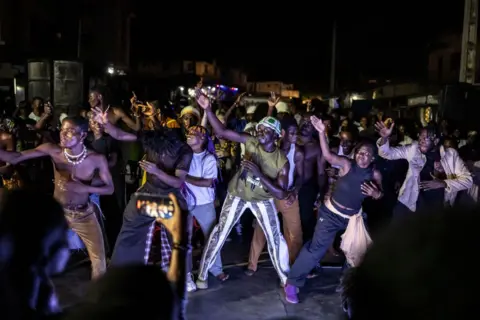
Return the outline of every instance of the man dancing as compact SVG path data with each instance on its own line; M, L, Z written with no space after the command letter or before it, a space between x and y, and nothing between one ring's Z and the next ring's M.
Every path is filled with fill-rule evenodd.
M146 159L140 162L141 168L147 172L146 182L137 192L168 196L170 192L174 193L181 208L187 214L187 206L184 193L185 180L189 170L193 155L192 149L185 143L180 140L179 129L160 128L155 131L147 131L143 133L142 141L146 154ZM111 260L111 264L115 266L130 264L147 264L155 223L155 219L138 213L135 202L132 198L128 203L124 212L123 224L115 245ZM116 139L122 141L137 141L137 135L128 133L120 129L109 122L107 114L98 108L94 108L95 120L104 126L106 132ZM162 268L167 269L170 262L170 247L167 239L162 239L162 259L161 264Z
M323 188L325 184L325 161L321 150L317 141L312 138L315 130L311 122L311 118L312 114L308 112L304 114L299 126L299 144L304 147L304 172L303 185L298 194L299 199L300 215L303 233L303 239L304 243L312 238L314 231L316 220L313 208L319 192L324 192Z
M235 223L239 220L245 209L251 209L267 238L268 250L274 266L283 285L286 280L286 274L289 270L288 251L286 243L279 229L279 223L273 198L286 199L289 194L287 191L288 185L289 163L284 154L277 148L275 143L281 131L279 120L271 117L264 118L257 125L257 136L253 137L226 129L212 111L210 103L207 97L200 95L197 100L198 104L205 110L208 119L215 133L225 139L235 142L245 144L246 154L241 168L234 176L229 184L227 196L220 214L219 222L214 228L210 236L203 253L197 284L198 289L208 289L207 279L208 273Z
M292 191L292 196L284 200L275 200L276 208L282 213L283 221L284 236L286 240L289 252L289 260L292 265L296 257L301 249L303 244L302 233L298 200L298 192L303 182L303 173L304 152L301 146L296 145L298 126L296 120L292 117L284 117L281 122L282 126L282 140L280 146L281 151L285 154L289 162L290 169L288 175L288 190ZM249 256L249 263L245 273L249 276L253 275L257 269L258 260L266 242L265 236L259 224L257 224L255 228L251 244Z
M54 167L54 174L55 184L54 197L63 207L66 218L72 230L76 232L85 244L92 264L92 278L97 278L105 272L106 264L104 243L101 228L95 213L95 207L89 200L89 194L93 193L103 195L113 194L114 188L107 161L105 157L87 149L84 144L89 125L87 121L80 117L68 117L63 120L60 135L60 145L48 143L42 144L34 149L18 152L0 150L0 160L8 163L15 164L26 160L48 156L52 159ZM97 183L95 178L98 171L98 177L101 182Z

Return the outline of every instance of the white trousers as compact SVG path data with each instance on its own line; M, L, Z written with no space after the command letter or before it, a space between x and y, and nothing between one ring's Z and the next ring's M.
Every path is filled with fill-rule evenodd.
M280 231L278 216L273 199L256 202L249 202L237 197L227 194L220 214L219 221L211 233L203 253L199 273L199 279L205 281L208 276L208 271L212 266L230 232L247 208L251 210L265 235L267 240L268 251L274 267L278 274L282 283L285 284L289 267L289 258L287 244Z

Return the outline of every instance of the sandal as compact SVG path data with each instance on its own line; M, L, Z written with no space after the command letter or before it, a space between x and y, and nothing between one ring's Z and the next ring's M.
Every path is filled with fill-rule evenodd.
M247 268L244 272L245 274L245 275L249 276L253 276L254 275L256 271Z

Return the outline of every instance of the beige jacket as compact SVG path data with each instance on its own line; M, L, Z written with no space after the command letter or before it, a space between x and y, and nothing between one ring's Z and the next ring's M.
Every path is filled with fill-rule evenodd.
M426 157L420 152L417 140L411 144L406 146L390 147L388 142L381 146L379 144L382 139L378 139L377 144L380 156L388 160L406 159L409 164L408 171L404 182L399 192L398 200L414 212L416 211L416 204L419 193L419 175L426 162ZM472 186L473 182L471 175L469 171L455 149L449 148L445 149L442 145L440 148L441 162L447 178L445 181L446 185L445 194L445 203L453 204L459 191L468 189Z

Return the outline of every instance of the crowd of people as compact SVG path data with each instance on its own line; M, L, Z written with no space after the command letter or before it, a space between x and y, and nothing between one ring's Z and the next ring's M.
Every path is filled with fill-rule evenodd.
M144 296L140 287L115 277L131 278L139 274L136 267L149 264L155 255L159 270L169 271L173 251L181 249L164 226L153 217L139 213L133 197L126 204L124 171L126 159L122 159L119 144L125 142L141 145L143 158L127 170L140 193L164 196L174 195L187 221L188 244L186 248L185 291L208 290L208 273L227 286L229 275L223 270L221 252L232 231L242 233L242 215L247 209L256 218L245 276L254 276L265 244L288 303L298 303L300 290L308 278L317 276L321 261L327 252L337 255L345 254L346 275L339 287L343 292L345 310L352 316L367 313L365 298L359 292L368 286L361 281L376 281L362 261L374 260L384 246L365 254L387 228L404 223L424 211L440 213L447 207L475 204L479 196L475 180L478 141L476 131L467 132L465 139L445 121L420 127L412 121L385 119L382 112L357 118L351 112L344 114L337 109L329 110L316 99L307 105L295 106L282 101L273 94L266 104L243 106L241 94L231 106L207 97L202 92L200 83L195 101L179 110L155 100L141 102L133 95L129 111L108 104L104 88L92 88L89 94L89 108L75 114L56 114L51 103L36 97L29 105L21 103L13 114L2 118L0 141L0 155L3 189L8 191L2 205L0 220L0 267L5 284L0 301L9 310L8 319L21 319L34 315L51 316L60 311L50 276L63 270L68 259L69 241L67 231L80 238L91 260L91 275L99 289L85 304L90 306L72 317L128 313L121 302L110 304L117 311L97 310L93 306L114 291L130 290ZM195 226L201 230L205 239L198 274L195 279L191 245ZM155 269L147 268L143 277L165 285L166 278ZM186 303L186 294L178 305L184 315ZM171 292L164 302L174 304L175 298ZM118 272L107 272L107 265ZM32 238L32 242L26 241L25 234Z

